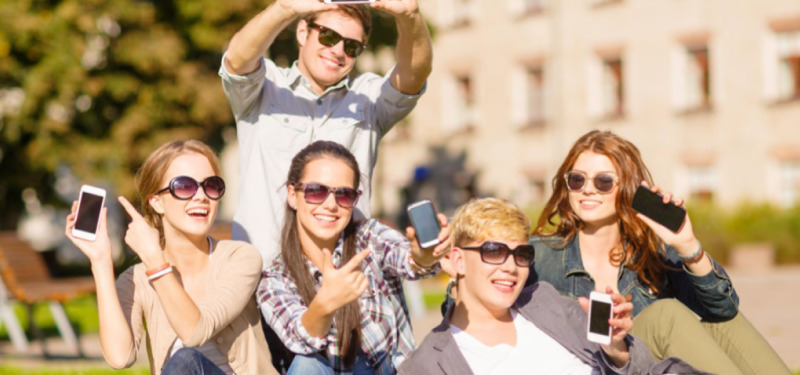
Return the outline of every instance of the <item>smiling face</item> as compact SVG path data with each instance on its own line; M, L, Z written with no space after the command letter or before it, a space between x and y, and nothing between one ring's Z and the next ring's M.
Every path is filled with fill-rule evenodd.
M161 215L164 229L165 237L169 238L174 235L181 235L196 239L204 239L213 224L217 212L219 201L208 199L202 187L198 187L198 192L189 200L180 200L176 198L168 191L150 197L149 203L157 213ZM173 159L162 178L160 186L167 187L172 179L179 176L188 176L200 182L209 177L216 175L211 163L206 156L195 152L184 152Z
M305 20L301 20L298 26L297 35L299 46L298 68L304 76L308 78L315 92L320 95L326 88L335 84L347 75L353 69L356 59L344 54L344 43L341 41L330 47L324 45L319 42L319 30L310 27ZM360 41L364 41L364 32L361 23L357 20L340 11L327 11L319 14L314 21L316 24L335 31L343 37Z
M290 207L294 207L296 211L298 233L301 244L309 244L313 243L320 248L325 247L332 251L340 234L350 221L354 209L342 207L336 202L334 193L329 193L323 202L316 204L306 202L303 191L291 185L288 189L287 200ZM307 184L316 183L335 188L342 187L356 188L355 183L355 172L344 161L331 157L323 156L307 163L298 182ZM304 249L309 246L303 245Z
M590 177L581 191L569 191L569 202L571 208L584 224L586 229L590 230L609 225L617 225L619 218L616 208L617 194L620 186L616 186L608 193L599 193ZM607 172L619 175L615 166L607 156L589 151L585 151L578 156L571 170L584 172L589 177L594 176L602 172Z
M479 251L462 249L454 246L450 256L455 270L459 274L458 289L458 300L470 311L484 310L495 316L505 315L516 300L523 288L529 273L529 267L520 267L514 262L514 257L509 255L502 265L494 265L483 262ZM503 243L513 249L528 242L502 239L487 239L486 241L491 241ZM474 241L462 247L479 247L484 241Z

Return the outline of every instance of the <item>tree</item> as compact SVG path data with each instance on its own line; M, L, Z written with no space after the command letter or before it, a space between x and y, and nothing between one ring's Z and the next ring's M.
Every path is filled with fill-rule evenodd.
M120 195L134 196L133 174L144 158L155 148L168 140L194 138L202 140L218 149L222 146L221 129L233 124L232 114L223 93L217 72L226 43L251 17L268 5L271 1L244 0L174 0L170 1L118 0L0 0L0 103L0 213L0 228L14 228L22 210L21 193L27 187L34 188L43 202L64 206L56 193L54 173L65 166L81 181L112 186ZM397 34L390 16L377 16L370 48L394 43ZM292 32L283 32L269 53L278 61L292 62L297 54Z

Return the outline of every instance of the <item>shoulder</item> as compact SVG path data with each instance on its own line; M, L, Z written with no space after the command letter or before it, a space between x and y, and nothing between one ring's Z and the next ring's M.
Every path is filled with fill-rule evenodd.
M537 251L541 249L541 250L552 251L559 251L564 250L568 246L571 241L567 241L564 237L556 235L551 235L547 236L543 235L534 235L529 238L529 243L535 247Z
M371 239L379 239L382 241L395 241L400 242L406 239L404 235L399 231L389 226L382 223L376 219L372 218L358 223L357 234L358 238L367 241Z
M447 349L448 345L443 345L444 342L449 341L452 335L449 329L449 323L444 321L426 335L422 342L409 356L401 365L398 369L398 374L428 374L438 372L434 370L438 368L441 357L448 354L453 354ZM456 354L461 355L459 350ZM454 339L452 344L455 344Z
M247 242L234 240L219 240L212 238L213 250L212 257L217 257L225 263L250 264L254 268L261 269L262 263L261 255L260 255L255 247Z
M370 85L374 84L377 82L383 83L382 82L388 79L388 75L384 77L372 72L365 72L357 75L352 81L351 86L351 90L356 91Z

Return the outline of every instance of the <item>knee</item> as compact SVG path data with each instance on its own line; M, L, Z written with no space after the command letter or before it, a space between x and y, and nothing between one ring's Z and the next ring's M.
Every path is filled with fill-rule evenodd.
M203 355L200 351L194 348L184 347L173 354L166 363L162 370L162 374L184 374L193 373L191 369L196 369L201 367L201 359Z
M646 308L653 313L663 318L675 319L676 320L691 319L698 322L698 318L693 314L691 310L678 300L673 298L667 298L665 299L661 299L651 304L651 305Z

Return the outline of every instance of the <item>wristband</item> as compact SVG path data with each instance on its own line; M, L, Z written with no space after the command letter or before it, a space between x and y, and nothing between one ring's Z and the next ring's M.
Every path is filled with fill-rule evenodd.
M693 264L698 262L702 259L704 255L704 251L701 244L700 246L699 244L698 250L695 252L687 256L682 255L678 254L685 264Z
M168 264L167 268L161 270L151 275L148 275L148 278L151 282L156 280L161 277L173 272L173 268L169 265Z
M416 263L411 253L409 253L408 260L408 262L412 270L417 274L422 275L426 275L432 272L432 270L435 264L427 267L424 267Z
M164 270L171 267L170 263L165 263L160 266L152 269L150 269L145 272L146 276L150 277L151 276Z

